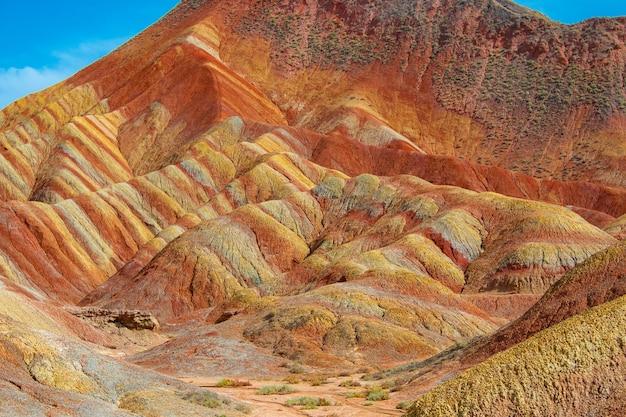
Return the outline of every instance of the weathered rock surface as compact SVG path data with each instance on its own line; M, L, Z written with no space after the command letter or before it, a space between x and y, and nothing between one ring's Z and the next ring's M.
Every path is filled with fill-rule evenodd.
M1 288L0 295L3 300L3 310L0 319L0 415L8 417L27 417L56 415L79 416L143 416L147 417L202 416L215 416L227 413L234 416L243 416L243 405L208 391L199 389L176 380L136 367L93 350L94 343L105 345L109 342L106 335L68 314L12 293L7 288ZM88 345L78 338L92 342ZM211 405L211 409L206 408L202 403Z
M533 415L565 416L598 415L616 417L622 415L626 400L624 396L626 356L624 350L626 296L593 308L545 330L506 351L498 354L429 392L415 403L407 413L408 417L424 416L430 417L463 415L472 416L500 416Z
M400 395L413 400L444 380L451 379L419 400L411 415L583 415L616 415L623 405L623 321L626 219L626 89L624 85L626 20L596 19L570 26L560 25L507 0L352 1L188 0L121 48L62 83L22 99L0 111L0 360L0 415L136 415L152 416L241 415L241 408L233 402L123 362L120 358L169 375L268 377L284 374L281 364L290 363L320 371L411 363L378 376L400 377L407 384Z
M415 145L425 153L460 157L470 161L508 168L536 176L560 179L591 179L607 184L624 185L623 127L624 123L624 19L596 19L572 26L559 25L508 0L436 1L371 1L358 7L351 1L301 3L296 0L285 3L278 1L245 1L234 7L211 1L201 4L200 13L223 20L226 30L236 32L237 42L222 41L220 55L236 70L244 73L271 94L293 123L325 133L342 131L366 143L390 144L403 149Z
M133 330L157 330L159 327L159 322L151 313L134 310L111 310L95 308L70 308L69 311L73 315L96 324L112 324L124 327Z
M375 378L391 378L409 384L416 392L423 394L428 392L443 381L467 378L466 370L482 369L486 372L499 372L488 368L495 358L500 357L499 353L509 349L515 349L519 353L526 342L536 334L543 331L547 334L559 323L572 317L585 314L588 309L598 306L602 306L626 294L626 245L622 242L594 255L570 271L560 280L528 311L518 319L491 335L475 341L461 348L452 349L421 363L408 365L376 375ZM591 343L595 343L599 353L610 340L604 338L591 342L584 336L578 344L581 348ZM581 382L570 388L572 398L578 395L584 395L589 386L587 382ZM561 344L561 339L547 340L542 342L554 347L556 351L564 353L572 349ZM616 398L606 398L607 409L619 410L620 393L616 393ZM459 397L450 398L449 407L459 407L463 400ZM561 403L557 408L556 415L560 415L561 410L567 410L571 404ZM479 395L473 389L466 387L465 396ZM603 402L598 400L593 405L601 411ZM581 357L586 358L587 353L580 353ZM603 358L612 361L616 358ZM476 408L477 413L483 408ZM552 370L552 364L547 367Z

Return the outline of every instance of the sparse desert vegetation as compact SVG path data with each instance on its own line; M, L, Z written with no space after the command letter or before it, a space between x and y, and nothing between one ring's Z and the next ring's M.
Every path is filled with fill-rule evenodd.
M296 406L302 407L304 409L314 409L318 407L322 407L329 406L333 405L332 402L326 399L317 397L298 397L287 400L285 404L291 407Z
M290 394L296 392L294 388L288 385L282 384L277 385L268 385L260 387L257 391L257 395L283 395Z
M216 383L216 387L221 388L233 388L251 386L250 382L241 380L226 378L221 380Z
M15 101L0 113L0 417L65 416L138 417L351 416L451 417L586 416L622 417L626 408L626 58L626 18L593 19L566 26L507 0L239 0L184 0L153 26L66 80ZM45 43L23 18L24 36L5 36L7 45L31 39ZM49 25L50 37L76 29L75 25Z

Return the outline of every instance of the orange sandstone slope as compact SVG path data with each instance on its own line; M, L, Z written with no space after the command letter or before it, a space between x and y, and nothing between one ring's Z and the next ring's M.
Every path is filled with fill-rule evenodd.
M2 209L10 227L5 227L4 262L0 265L3 275L47 295L75 302L126 265L147 242L188 213L204 206L256 163L254 147L240 152L236 146L222 154L226 145L266 140L263 135L282 128L293 143L284 148L314 162L354 175L370 172L380 175L416 174L436 183L457 185L476 191L497 191L516 196L569 205L586 218L602 227L626 210L626 193L622 187L586 182L565 182L537 179L498 168L485 167L445 157L422 154L409 139L396 135L390 127L367 119L361 133L339 128L344 133L328 136L301 129L302 124L282 104L280 89L303 78L268 60L264 68L257 62L263 47L233 55L233 50L249 44L251 37L237 33L236 17L255 28L252 11L259 5L242 3L231 11L225 2L185 2L148 30L107 57L63 83L18 101L1 112L0 193L7 202ZM314 79L319 73L334 81L333 70L346 77L352 74L376 72L385 60L381 58L369 63L355 63L330 70L320 63L305 79ZM202 141L218 123L233 115L258 122L238 128L220 143L207 145ZM265 91L258 74L275 74L290 75L286 82L275 82L273 91ZM318 10L332 22L332 7L326 4ZM249 72L233 59L248 55ZM336 90L308 88L330 96ZM323 99L311 104L320 109L325 107ZM359 83L350 81L346 86L357 90ZM296 186L303 190L313 186L307 182ZM408 12L391 4L389 11ZM332 113L342 118L345 111L338 109ZM421 5L413 14L422 17Z
M624 185L624 131L626 96L624 81L625 19L593 20L573 26L562 26L506 0L388 1L279 1L263 0L239 2L237 6L209 1L198 7L220 20L231 37L224 39L220 51L224 59L259 85L286 112L292 124L308 127L323 133L345 132L365 143L394 143L401 148L417 147L427 153L457 157L473 162L498 166L543 178L564 179L590 179L605 184Z
M623 24L620 20L594 21L573 27L561 27L524 10L494 1L393 3L382 6L372 1L365 7L339 2L286 3L250 0L234 4L218 1L186 1L155 25L107 57L58 86L14 103L0 113L2 198L54 202L153 171L176 162L195 137L214 122L233 115L265 123L306 127L321 133L348 135L362 143L409 151L393 154L406 166L429 166L414 173L426 176L429 181L547 201L604 212L617 218L626 207L623 185L624 174L623 105ZM318 151L325 164L335 163L323 150L350 153L324 144ZM461 87L448 71L462 71L470 86ZM462 159L471 163L448 158L416 158L423 153ZM373 169L367 164L350 168L362 171ZM552 180L540 181L508 170ZM505 169L485 168L474 163L498 166ZM451 175L445 170L451 165L459 172ZM556 47L539 53L546 43ZM526 90L532 90L538 97L527 97ZM536 83L549 83L540 89Z
M622 242L593 256L572 270L550 289L537 304L519 319L494 334L464 348L444 354L430 363L397 369L381 376L400 375L421 393L426 393L409 412L408 416L448 416L455 410L463 410L469 415L488 415L507 416L516 413L540 413L544 415L585 415L622 416L625 404L623 371L624 361L623 341L624 329L620 322L626 289L626 243ZM429 390L442 381L449 381L436 388Z
M460 349L452 349L426 362L407 365L377 374L379 378L399 378L424 392L434 384L448 379L466 369L479 364L494 355L508 349L545 329L581 313L590 308L609 302L626 294L626 241L621 242L595 254L569 271L544 294L541 299L519 318L490 335Z
M518 326L543 305L556 305L570 293L553 290L584 262L623 239L626 208L624 128L624 20L596 20L565 28L505 0L437 1L247 1L188 0L121 48L60 84L17 101L0 112L0 296L7 300L0 312L0 352L11 364L0 369L1 395L20 400L14 416L51 408L43 398L54 393L54 404L71 400L67 413L86 415L76 404L91 398L113 414L169 415L171 407L184 407L190 415L204 415L197 402L216 405L207 415L240 415L241 409L229 402L107 357L114 346L136 364L176 376L270 376L286 372L278 366L286 359L317 369L355 369L373 363L383 366L430 358L446 349L495 332L500 326L520 316L550 289L541 302L512 326ZM164 324L165 343L152 330L119 332L78 313L83 322L69 314L78 304L103 311L139 309L153 313ZM60 367L69 352L99 363L89 370ZM94 388L114 384L131 375L149 381L113 392ZM600 302L590 302L546 324L551 325ZM508 341L522 342L540 329L533 327ZM483 358L511 346L493 344ZM55 360L31 361L40 350ZM618 304L591 315L619 313ZM41 331L51 334L52 347L38 336Z

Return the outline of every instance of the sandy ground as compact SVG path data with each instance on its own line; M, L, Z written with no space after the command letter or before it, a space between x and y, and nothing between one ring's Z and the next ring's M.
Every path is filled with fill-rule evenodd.
M184 381L198 386L210 388L216 392L247 403L252 410L250 417L294 417L299 416L322 417L366 417L401 416L403 412L395 408L399 400L395 398L392 392L389 400L373 402L369 402L363 398L347 398L346 394L350 392L361 392L365 388L346 388L338 386L342 382L348 380L359 380L360 374L349 377L328 378L327 383L317 386L313 386L306 382L288 385L295 389L295 393L283 395L260 395L256 393L261 386L286 384L284 381L259 380L247 380L252 386L232 388L219 388L215 386L219 379L187 378L179 378ZM301 407L289 407L284 404L289 399L303 396L324 398L331 401L334 405L322 407L310 410L306 410Z
M298 416L321 417L368 417L401 416L404 411L396 409L396 405L406 397L408 393L390 393L390 399L382 401L369 401L364 398L348 398L347 393L361 393L366 390L367 386L375 386L373 382L361 381L362 373L344 377L327 377L326 383L316 386L306 381L314 375L299 374L294 376L303 381L299 383L289 384L276 376L260 379L238 378L241 380L249 382L251 386L226 388L217 387L216 384L223 378L183 377L165 372L167 374L182 381L198 386L208 388L215 392L246 403L251 409L250 417L287 417ZM118 349L99 348L100 353L121 359L125 359L134 354L156 345L160 345L167 336L159 335L151 338L143 334L141 340L135 340L138 336L133 333L134 338L129 338L129 343ZM298 406L291 406L284 405L289 398L306 397L323 398L330 401L334 405L319 407L308 410ZM256 390L267 385L288 385L294 389L294 393L283 395L258 395ZM351 380L360 382L362 387L340 387L340 383ZM281 368L281 374L286 371Z

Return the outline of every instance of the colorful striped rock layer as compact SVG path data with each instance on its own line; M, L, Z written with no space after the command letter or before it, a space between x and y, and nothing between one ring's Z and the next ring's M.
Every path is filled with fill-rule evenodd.
M225 396L180 381L227 378L260 379L284 378L288 373L347 374L374 371L363 378L368 400L403 401L409 416L623 416L626 405L626 260L623 240L626 236L626 20L597 19L570 26L559 25L508 0L369 0L361 1L187 0L130 42L67 80L10 104L0 116L0 416L268 416L267 403L242 404L252 394L231 385ZM340 410L347 416L366 412L356 393ZM284 415L322 415L283 406L274 400L272 412Z

